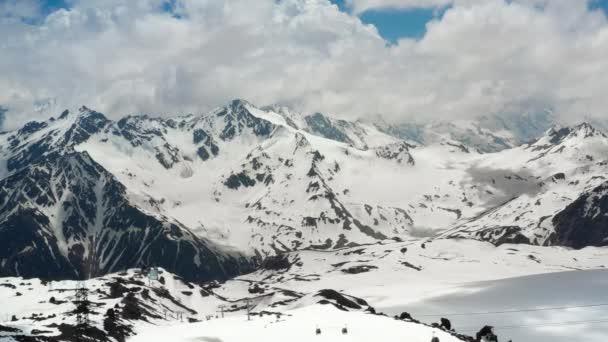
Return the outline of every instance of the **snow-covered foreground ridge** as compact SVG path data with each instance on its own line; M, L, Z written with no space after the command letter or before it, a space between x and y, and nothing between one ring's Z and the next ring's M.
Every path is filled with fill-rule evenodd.
M41 282L37 279L5 278L0 280L0 297L3 301L3 311L7 312L0 323L0 341L79 341L83 339L94 339L98 341L151 341L159 340L186 341L196 338L229 341L241 341L245 338L252 341L284 341L290 334L296 338L308 339L314 336L321 341L341 339L352 341L362 341L379 333L390 340L396 341L403 337L422 339L436 334L446 341L459 341L464 338L455 332L431 327L411 319L396 320L378 313L364 300L328 289L321 290L310 294L275 288L272 293L256 292L240 286L242 281L222 285L217 283L195 284L161 270L160 282L149 283L139 269L86 281L90 303L89 324L85 327L77 327L75 319L77 308L74 302L75 281ZM235 287L229 295L224 292L226 286Z
M145 265L157 265L191 280L227 279L252 270L268 256L310 249L328 251L365 244L430 237L480 239L499 245L508 242L580 248L607 245L605 206L608 137L588 124L549 130L535 142L494 153L482 153L462 141L453 140L463 134L435 134L429 145L422 145L387 134L392 131L379 124L333 120L319 113L305 116L281 107L258 108L239 99L209 113L164 119L133 115L116 121L85 107L42 122L30 122L17 131L0 134L0 275L64 279L93 277Z
M455 342L464 340L447 332L427 326L411 322L393 319L385 316L358 312L343 312L334 308L317 305L291 311L278 319L271 315L249 321L243 317L239 317L167 328L163 327L154 328L129 340L133 342L156 341L190 341L194 340L205 341L222 341L226 342L257 341L282 342L287 341L321 341L325 342L346 341L366 342L379 339L388 342L410 341L415 342L430 341L434 335L442 341ZM316 335L317 327L321 333ZM346 333L342 333L342 329L346 329Z
M91 303L90 326L84 330L75 330L74 281L42 281L38 279L0 278L0 300L2 304L0 323L0 340L73 341L84 335L94 337L101 341L193 341L241 341L245 338L250 341L321 340L365 341L375 336L387 341L429 341L434 332L442 341L471 340L459 334L463 327L452 326L453 331L418 323L415 313L401 315L401 320L381 313L387 308L402 307L406 311L409 306L429 298L452 293L468 293L476 290L463 286L473 282L551 272L605 268L608 252L605 248L587 248L575 251L559 247L543 247L524 245L506 245L495 247L489 243L466 240L438 240L422 244L418 241L384 243L346 248L336 251L308 251L294 252L270 259L258 271L223 282L190 282L161 269L159 281L150 281L138 268L85 281ZM480 318L478 324L480 329L485 323ZM341 332L346 326L347 334Z

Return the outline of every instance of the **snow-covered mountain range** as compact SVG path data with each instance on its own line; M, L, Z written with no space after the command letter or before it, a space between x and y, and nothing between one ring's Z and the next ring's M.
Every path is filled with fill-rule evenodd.
M374 117L365 121L370 122L381 131L393 136L425 145L441 142L447 140L454 140L459 141L471 148L483 152L496 152L534 141L547 130L558 124L559 120L548 110L543 111L515 113L509 112L493 115L479 116L472 119L461 119L433 121L424 123L415 123L407 122L398 124L386 122L382 117Z
M0 276L87 278L134 267L156 265L190 279L225 279L253 268L268 256L305 249L330 250L389 240L401 241L411 238L470 238L488 241L497 245L508 242L575 247L608 245L605 226L608 137L588 124L548 129L530 144L520 144L550 119L534 115L528 130L486 119L475 125L477 133L444 125L434 126L434 138L427 132L423 139L414 139L385 124L335 120L320 113L304 115L280 106L259 108L241 99L208 113L164 118L130 116L114 121L87 107L65 112L44 122L30 122L19 130L0 134Z
M588 123L565 127L551 126L549 113L499 120L492 118L412 127L390 125L378 120L340 121L320 113L305 115L279 105L260 108L240 99L207 113L163 118L130 116L114 121L88 107L66 111L44 122L30 122L18 130L0 134L0 278L0 299L4 305L0 322L0 340L73 341L84 335L106 341L184 339L240 341L245 335L256 340L283 340L294 330L304 339L334 340L341 337L364 341L376 335L361 327L372 320L385 340L429 340L434 333L444 341L469 341L482 325L447 327L420 323L407 309L426 299L468 290L464 285L485 281L573 270L605 269L607 246L608 136ZM74 330L74 282L64 279L85 279L94 306L88 331ZM161 280L150 283L139 267L161 266ZM248 310L255 317L248 326L241 323ZM350 323L348 337L339 331ZM324 332L314 336L315 326ZM231 329L236 324L246 330Z

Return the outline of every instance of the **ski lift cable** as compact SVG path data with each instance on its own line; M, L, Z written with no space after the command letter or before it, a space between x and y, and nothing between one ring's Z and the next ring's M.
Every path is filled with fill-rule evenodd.
M477 312L459 313L433 314L415 315L415 317L437 317L441 316L445 317L456 316L469 316L476 315L499 314L516 313L529 312L544 311L559 310L563 310L581 308L588 308L601 307L608 306L608 303L603 303L599 304L595 304L572 306L551 307L541 308L532 308L518 309L495 311Z
M511 329L525 328L548 327L555 326L572 325L595 324L603 324L608 323L608 318L603 320L594 320L576 321L554 322L543 323L535 324L513 325L497 326L493 326L494 329L506 329L504 330ZM478 327L462 327L458 329L461 330L475 329Z

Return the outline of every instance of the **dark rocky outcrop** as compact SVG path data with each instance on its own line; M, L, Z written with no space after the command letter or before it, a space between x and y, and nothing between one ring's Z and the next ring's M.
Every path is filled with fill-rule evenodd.
M321 304L331 304L342 310L354 309L355 310L360 310L364 309L367 310L371 308L368 303L364 300L360 298L348 295L342 294L332 289L323 289L318 292L313 296L324 298L318 302Z
M589 246L608 246L608 182L605 182L577 199L560 212L553 217L552 222L554 226L554 231L547 241L546 245L553 245L566 246L579 249Z

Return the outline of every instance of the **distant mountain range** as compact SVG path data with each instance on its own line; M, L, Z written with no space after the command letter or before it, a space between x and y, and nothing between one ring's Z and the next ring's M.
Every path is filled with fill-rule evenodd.
M419 144L427 145L448 140L455 140L481 152L495 152L514 147L531 142L539 137L548 129L556 125L557 121L550 111L540 111L542 112L516 114L506 113L502 115L482 116L468 120L448 120L422 124L413 124L409 123L399 124L388 124L380 119L374 120L374 123L378 129L390 135L404 139L414 141Z
M206 114L169 117L127 116L115 122L87 107L65 112L44 122L30 122L18 130L0 134L0 276L63 278L86 278L146 265L161 266L190 280L224 279L249 270L267 256L303 249L329 250L392 239L398 240L423 237L480 239L498 244L507 242L574 247L608 245L605 214L608 209L606 173L608 166L608 137L588 123L570 127L551 127L555 121L549 112L508 117L423 125L392 125L379 120L339 121L320 113L304 115L280 106L258 108L244 100L235 100Z

